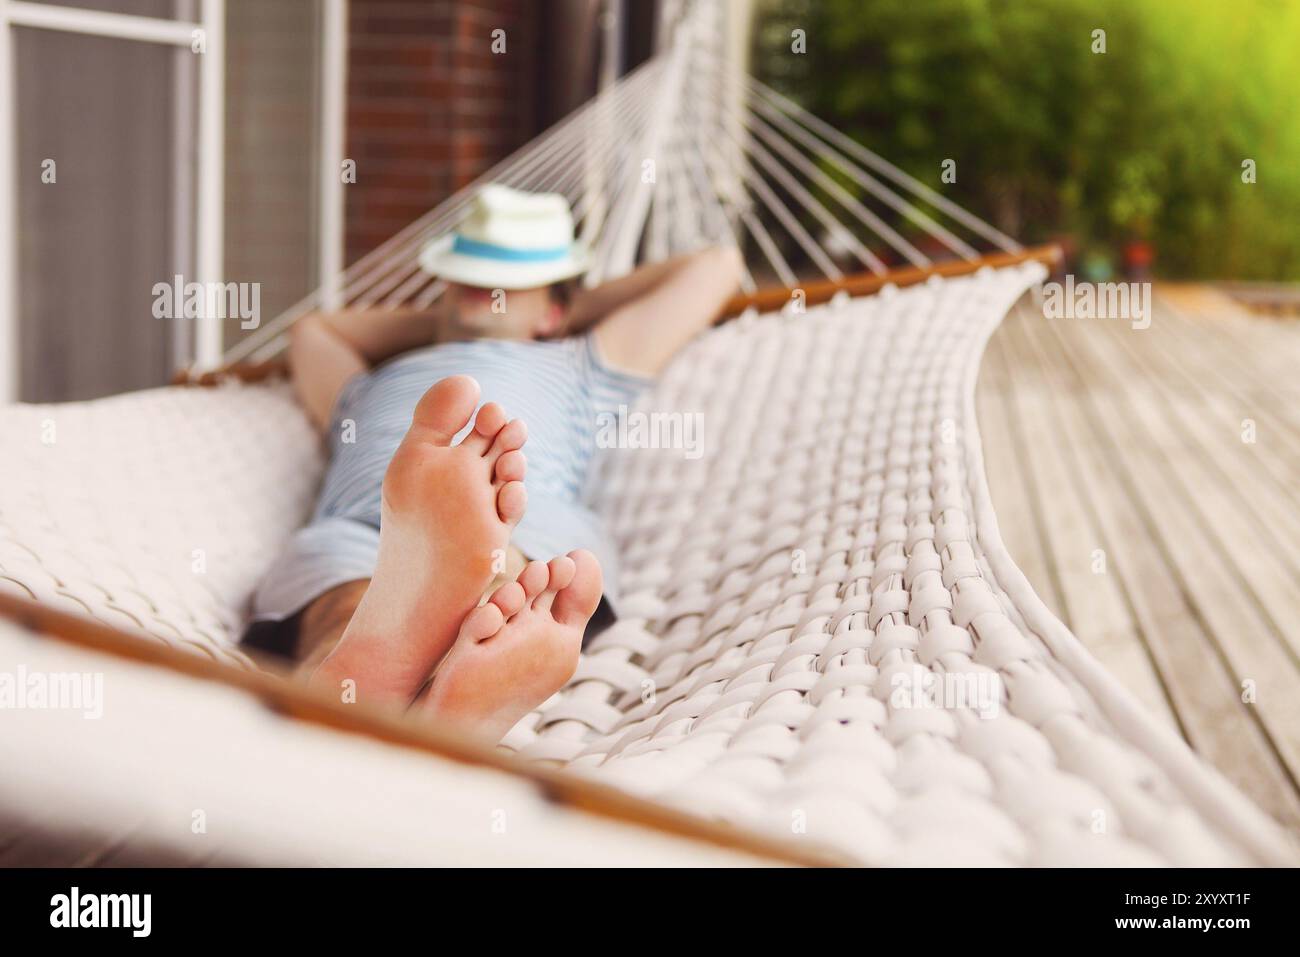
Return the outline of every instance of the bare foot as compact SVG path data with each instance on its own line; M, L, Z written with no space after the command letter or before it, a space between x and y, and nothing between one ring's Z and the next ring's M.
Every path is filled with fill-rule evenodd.
M494 575L493 562L503 560L512 528L524 514L526 500L523 483L525 427L519 419L507 423L501 407L489 402L479 410L473 430L455 447L449 443L467 425L479 398L478 382L464 375L439 380L419 401L410 428L391 461L384 477L378 559L373 578L337 646L309 679L313 685L337 690L348 678L355 682L356 701L407 705L454 642L460 623L477 604Z
M430 690L414 707L426 714L463 727L466 731L499 741L514 724L562 687L575 672L585 626L596 608L603 589L599 563L591 553L578 550L547 563L532 561L515 580L500 587L485 604L468 614L453 647L436 672Z

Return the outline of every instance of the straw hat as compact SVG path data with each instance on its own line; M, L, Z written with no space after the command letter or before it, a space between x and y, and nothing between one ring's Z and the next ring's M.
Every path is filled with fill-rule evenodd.
M587 251L573 239L574 225L567 201L560 194L533 194L494 184L483 187L473 199L470 212L455 231L428 242L418 257L421 268L445 280L483 288L524 289L543 286L577 276L587 268Z

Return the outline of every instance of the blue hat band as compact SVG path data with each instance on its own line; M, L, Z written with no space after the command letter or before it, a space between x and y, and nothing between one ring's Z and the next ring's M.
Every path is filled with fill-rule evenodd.
M549 262L564 259L571 254L571 246L536 249L518 249L470 239L456 234L452 246L452 252L482 258L510 262Z

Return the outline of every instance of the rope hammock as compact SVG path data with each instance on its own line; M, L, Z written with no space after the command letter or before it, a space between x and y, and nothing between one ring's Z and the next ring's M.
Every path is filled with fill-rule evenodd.
M719 243L750 244L759 256L741 283L751 297L758 289L753 270L767 270L788 291L826 281L857 292L850 281L868 276L898 283L900 279L871 247L884 243L889 254L923 275L941 267L885 220L884 213L897 214L958 260L945 268L971 271L986 263L972 243L986 243L1005 255L999 262L1048 256L1046 250L1025 251L1018 243L756 80L732 71L717 50L718 37L726 35L724 3L692 4L685 18L664 28L675 38L667 51L651 59L537 139L517 151L226 353L226 364L269 361L284 348L287 328L315 308L426 308L441 295L446 285L419 267L423 244L455 227L467 213L477 188L492 181L524 190L561 193L570 201L581 239L591 248L593 264L584 281L591 286L631 271L638 259L654 261ZM885 208L875 212L836 181L838 175ZM798 254L817 271L802 282L791 259ZM733 314L754 302L742 296L729 309Z
M190 855L192 808L228 822L221 853L246 862L449 862L480 853L601 862L600 842L615 831L639 859L693 864L731 853L791 861L887 864L1293 864L1281 830L1144 711L1041 603L1002 545L986 484L972 394L984 345L1010 307L1045 275L1043 250L1028 250L761 84L716 65L723 4L696 2L669 19L667 49L482 178L567 196L594 255L590 283L708 243L735 242L755 252L731 321L689 346L636 409L699 412L707 426L702 457L671 450L611 449L599 460L593 501L623 551L624 617L587 646L572 682L509 733L501 753L344 706L261 674L237 647L252 591L271 559L308 513L323 466L316 438L283 383L155 390L91 402L3 409L0 608L24 627L0 624L0 660L104 675L111 704L89 739L85 723L20 716L22 733L0 736L0 765L33 770L0 777L0 864L6 821L60 832L95 821L97 845L139 842ZM312 308L428 306L443 288L418 267L421 246L464 216L472 187L461 191L232 351L228 363L264 363L278 356L288 325ZM530 838L504 852L470 823L505 807ZM938 264L885 217L904 220L953 258ZM325 734L309 724L339 727L389 743ZM954 706L946 698L961 687L978 695Z

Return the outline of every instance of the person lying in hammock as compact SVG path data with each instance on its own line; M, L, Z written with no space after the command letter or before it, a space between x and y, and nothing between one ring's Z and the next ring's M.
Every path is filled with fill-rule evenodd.
M246 645L290 655L310 683L460 725L496 741L574 674L585 628L600 604L617 609L617 558L598 517L580 503L600 412L631 402L684 344L711 324L738 286L742 265L736 249L719 247L639 269L622 278L570 296L570 284L585 268L565 199L490 186L481 190L459 232L432 242L420 255L421 266L449 284L433 308L317 313L298 321L291 330L289 356L294 391L328 442L330 461L312 518L291 540L258 589Z

